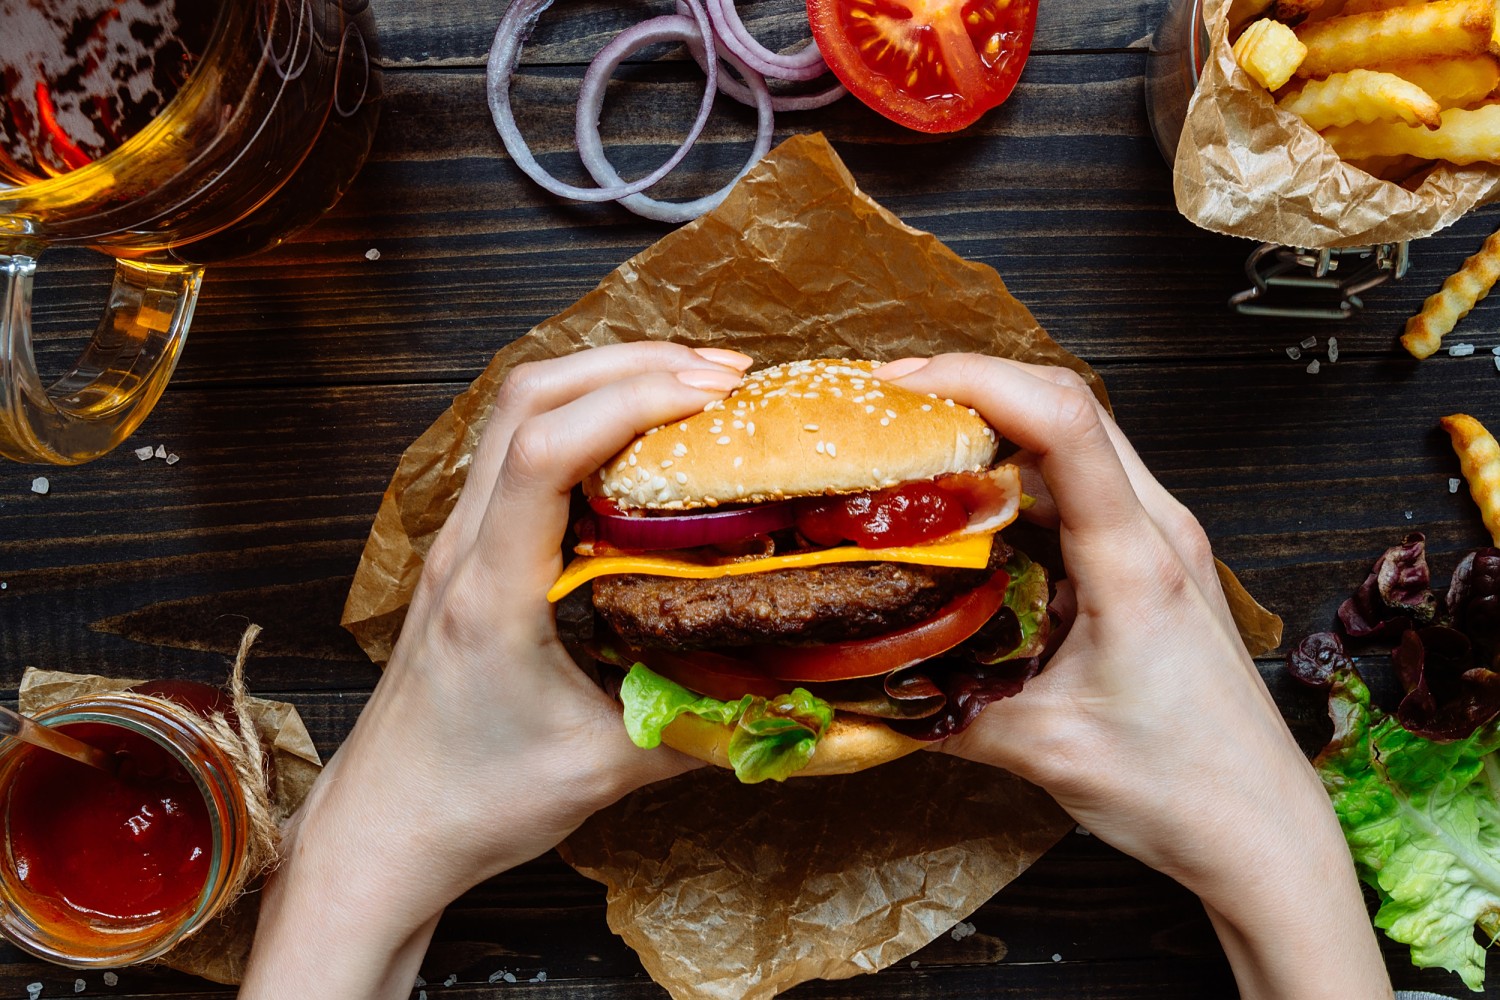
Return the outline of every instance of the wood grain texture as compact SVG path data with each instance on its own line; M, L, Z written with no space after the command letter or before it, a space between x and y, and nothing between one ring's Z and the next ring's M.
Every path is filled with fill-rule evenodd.
M483 60L504 3L375 1L389 98L370 163L330 216L275 252L211 270L179 375L146 427L114 455L75 470L0 465L0 685L12 693L26 664L127 675L221 679L247 616L266 627L249 670L254 689L296 701L325 755L345 739L378 675L336 622L373 513L401 451L504 344L576 300L614 267L668 231L611 206L570 205L542 193L505 158L484 102ZM1457 468L1435 418L1463 408L1500 427L1491 345L1500 301L1483 303L1451 339L1479 344L1476 357L1414 363L1392 348L1404 319L1488 234L1497 216L1484 212L1418 245L1408 281L1367 295L1368 311L1350 323L1270 322L1231 316L1222 304L1240 286L1247 244L1194 230L1174 211L1168 171L1151 141L1141 96L1145 44L1161 0L1061 3L1043 2L1036 51L1011 102L960 135L935 139L902 131L854 102L778 118L778 136L824 130L867 191L913 226L934 232L965 257L992 265L1059 341L1098 366L1145 461L1198 515L1222 556L1295 635L1324 627L1382 549L1415 527L1428 531L1438 580L1483 536L1471 500L1446 490ZM907 964L854 982L806 984L792 998L1230 997L1234 986L1201 908L1184 889L1093 839L1076 833L975 914L972 938L941 937ZM423 969L429 997L662 998L604 920L602 890L549 855L479 886L448 909ZM656 7L578 0L548 12L515 87L522 126L547 166L578 182L571 118L582 66L610 33ZM613 83L603 128L611 155L628 177L650 169L679 140L703 82L677 52L649 52ZM38 291L39 358L45 371L63 372L104 303L108 263L90 252L50 250ZM117 987L0 949L0 994L70 995L80 975L87 995L225 997L231 992L161 970L125 969ZM755 125L751 113L722 102L702 143L659 193L682 197L715 187L737 171ZM1271 656L1258 665L1302 746L1315 750L1328 732L1321 697L1293 684ZM778 46L793 43L804 28L796 2L755 0L741 4L751 29ZM1387 947L1397 986L1460 994L1456 977L1412 970L1400 948ZM161 442L183 460L138 462L129 449ZM1283 350L1310 335L1320 344L1296 363ZM1327 336L1340 338L1341 361L1326 365ZM29 492L36 474L52 482L46 497ZM1317 376L1303 370L1314 354L1326 359ZM503 969L519 982L486 982Z

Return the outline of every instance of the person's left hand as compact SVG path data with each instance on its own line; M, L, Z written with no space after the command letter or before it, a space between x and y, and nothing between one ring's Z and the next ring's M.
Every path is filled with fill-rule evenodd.
M287 953L309 950L305 919L319 907L339 926L339 913L377 964L382 941L388 955L408 950L446 904L476 882L553 848L591 814L629 791L696 766L696 762L663 747L647 752L630 744L616 704L575 664L559 641L546 592L560 573L571 489L644 430L701 410L739 384L750 359L738 353L661 343L610 346L516 368L503 383L461 497L428 557L399 640L372 699L289 829L286 858L269 892L247 987L269 984L268 971ZM346 942L324 940L321 957Z

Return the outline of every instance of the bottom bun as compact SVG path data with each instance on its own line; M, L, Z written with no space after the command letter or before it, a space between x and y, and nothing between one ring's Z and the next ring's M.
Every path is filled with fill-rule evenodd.
M895 732L881 722L837 713L807 766L793 773L791 777L831 775L852 773L900 758L930 745ZM729 769L728 746L734 728L685 713L662 730L662 743L699 760Z

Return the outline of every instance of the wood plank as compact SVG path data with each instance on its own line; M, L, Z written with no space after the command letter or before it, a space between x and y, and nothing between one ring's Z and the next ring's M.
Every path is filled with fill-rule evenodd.
M506 3L496 0L474 5L446 4L415 5L397 0L375 0L371 5L376 19L382 62L391 67L482 67ZM553 6L543 19L523 54L527 65L586 64L613 35L647 17L672 11L669 3L622 5L589 0ZM1034 51L1117 49L1144 46L1165 7L1148 0L1126 0L1097 11L1083 4L1040 4ZM736 5L748 28L767 45L779 49L798 44L809 35L804 4L793 0L747 0Z

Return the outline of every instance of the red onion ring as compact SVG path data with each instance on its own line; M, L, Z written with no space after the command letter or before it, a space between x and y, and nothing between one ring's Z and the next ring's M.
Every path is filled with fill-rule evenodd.
M821 91L803 94L772 94L772 110L777 113L814 109L833 103L848 94L847 88L841 83L836 82L833 86ZM718 79L718 85L720 92L742 104L755 107L755 99L749 88L734 79L731 75L721 72ZM706 70L706 58L702 45L689 40L685 45L701 67ZM678 0L676 12L687 17L687 8L683 0Z
M607 188L624 182L605 155L598 125L607 83L622 61L639 48L668 39L705 44L700 28L691 19L678 15L665 15L641 23L621 33L591 62L585 74L577 111L576 139L581 159L594 180ZM751 70L727 50L718 54L744 76L757 108L758 126L755 142L745 167L727 184L716 192L687 203L662 202L636 192L618 199L622 206L643 217L667 223L685 222L698 217L721 203L735 183L769 150L773 134L772 99L764 77Z
M488 60L486 78L489 105L497 130L508 153L519 168L543 188L556 195L586 202L616 201L636 195L657 183L679 164L699 137L708 120L718 87L717 59L709 57L706 69L707 83L697 116L685 139L672 156L655 170L634 182L626 183L610 170L616 179L611 185L597 188L582 188L556 179L538 163L519 131L510 101L510 82L519 64L522 48L541 15L551 6L552 0L512 0L497 29ZM712 55L717 52L710 22L699 0L684 0L692 15L691 21L705 49ZM628 38L633 42L641 37L638 29L653 22L648 21L624 32L605 47L606 52ZM580 102L580 127L582 120L582 106Z
M825 73L829 70L815 42L790 55L773 52L757 41L744 25L737 12L733 0L707 0L708 15L714 27L719 42L757 72L769 77L795 81L811 80Z
M640 551L687 548L741 540L760 534L769 534L792 526L795 522L795 505L790 502L773 502L729 511L649 517L594 513L597 538L621 549Z

